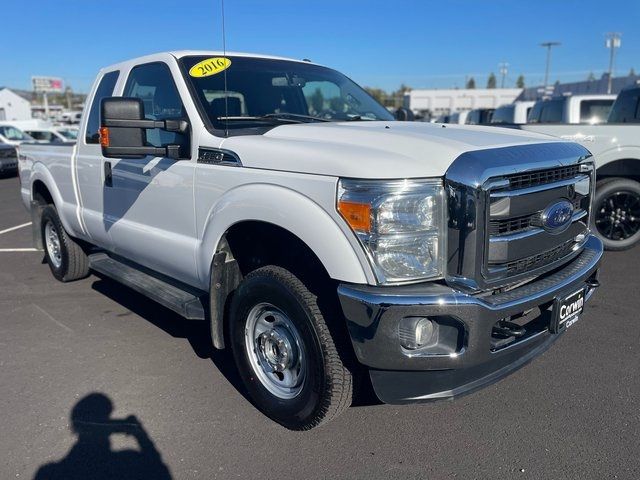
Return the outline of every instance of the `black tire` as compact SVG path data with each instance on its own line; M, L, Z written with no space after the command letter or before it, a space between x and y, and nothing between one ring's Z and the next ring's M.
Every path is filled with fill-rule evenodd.
M54 206L49 205L43 209L41 219L41 232L43 245L45 253L45 257L53 275L58 280L64 282L69 282L87 277L89 273L89 263L88 258L82 247L71 238L64 229ZM53 253L47 243L47 225L51 225L55 235L59 237L59 256L55 259L52 258Z
M631 179L619 178L606 178L597 182L594 203L594 209L592 217L594 233L602 240L606 250L619 251L631 248L640 242L640 183Z
M292 430L307 430L330 421L351 405L352 397L352 375L344 365L324 316L333 316L336 312L321 312L317 298L299 279L286 269L275 266L266 266L252 272L245 277L233 296L230 312L230 337L234 356L239 373L253 402L262 412L275 421ZM306 368L304 379L296 396L289 399L280 398L267 389L255 370L255 361L259 354L255 351L256 358L250 360L245 332L250 313L265 302L274 306L286 315L295 328L303 345L304 357Z

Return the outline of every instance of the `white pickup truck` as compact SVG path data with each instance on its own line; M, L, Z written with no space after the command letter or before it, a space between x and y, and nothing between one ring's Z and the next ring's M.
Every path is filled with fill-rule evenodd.
M25 206L31 210L36 240L57 280L72 281L94 272L117 280L190 319L210 321L213 346L232 349L239 372L253 401L265 414L291 429L308 429L332 418L351 404L355 376L368 375L378 397L387 403L407 403L454 397L495 382L543 352L577 319L596 288L602 244L589 230L595 171L589 151L576 143L515 130L399 122L350 79L334 70L308 62L256 55L187 51L155 54L102 69L89 96L76 146L30 144L19 147L21 191Z
M610 94L593 94L591 95L570 95L537 101L530 110L527 117L527 123L541 123L546 124L550 123L563 124L596 124L606 122L608 116L612 106L616 98L616 95ZM513 122L516 123L526 123L524 122Z

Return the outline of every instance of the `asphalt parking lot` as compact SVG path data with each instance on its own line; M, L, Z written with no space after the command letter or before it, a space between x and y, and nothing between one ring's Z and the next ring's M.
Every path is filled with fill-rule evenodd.
M29 225L0 234L0 409L2 416L0 439L0 478L50 478L408 478L631 479L640 476L640 329L638 323L640 304L640 249L606 254L601 279L603 286L591 302L585 315L545 354L505 380L456 401L397 407L376 404L365 396L336 421L307 433L289 432L262 415L244 397L229 354L212 350L205 322L190 322L118 284L92 276L76 283L56 283L38 251L14 251L31 247ZM17 178L0 179L0 231L29 223L29 216L20 202Z

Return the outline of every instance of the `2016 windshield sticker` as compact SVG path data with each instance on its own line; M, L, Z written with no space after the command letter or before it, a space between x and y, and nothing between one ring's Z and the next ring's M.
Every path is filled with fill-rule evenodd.
M189 75L196 78L206 77L217 74L227 69L231 64L231 60L224 57L213 57L204 60L191 67L189 71Z

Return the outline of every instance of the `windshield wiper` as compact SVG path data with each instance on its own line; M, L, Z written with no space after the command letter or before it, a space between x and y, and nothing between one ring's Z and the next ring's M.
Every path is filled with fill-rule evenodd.
M305 120L313 121L328 122L332 120L319 117L312 116L308 115L284 112L282 113L277 113L267 114L262 117L268 118L285 119L300 119L300 121Z
M298 123L308 123L313 121L328 122L329 120L322 118L299 114L284 112L286 113L274 113L257 116L220 116L215 118L219 121L264 121L275 122Z

